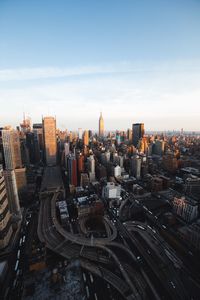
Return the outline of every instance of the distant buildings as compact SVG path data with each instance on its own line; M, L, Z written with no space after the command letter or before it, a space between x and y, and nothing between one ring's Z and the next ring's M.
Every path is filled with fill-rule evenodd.
M102 137L104 136L104 120L101 112L99 120L99 136Z
M138 143L141 138L143 138L144 134L144 123L135 123L137 124L133 124L132 127L132 141L134 146L137 147Z
M56 122L55 118L51 117L44 117L43 120L44 139L45 147L45 152L46 162L47 166L52 166L56 165L57 151L56 132Z

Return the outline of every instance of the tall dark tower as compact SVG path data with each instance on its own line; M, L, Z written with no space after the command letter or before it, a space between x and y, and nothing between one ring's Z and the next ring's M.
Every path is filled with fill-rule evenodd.
M141 138L143 138L144 134L144 123L135 123L137 124L133 124L132 127L132 138L133 144L136 148L138 144L138 143Z

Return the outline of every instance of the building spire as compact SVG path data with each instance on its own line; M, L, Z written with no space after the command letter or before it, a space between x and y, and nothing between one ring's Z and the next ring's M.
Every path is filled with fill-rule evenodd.
M102 114L102 112L100 112L99 125L99 136L102 137L104 136L104 122Z

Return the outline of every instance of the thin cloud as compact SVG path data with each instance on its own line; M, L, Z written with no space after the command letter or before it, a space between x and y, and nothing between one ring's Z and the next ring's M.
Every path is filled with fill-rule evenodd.
M13 69L8 69L0 70L0 81L19 80L28 80L41 79L50 78L67 77L81 75L97 74L106 73L110 73L116 71L111 67L107 66L103 67L97 66L85 66L87 67L73 68L54 68L50 67L44 68L35 68Z
M48 67L29 68L9 69L0 69L0 81L19 81L34 80L55 78L70 77L79 76L108 74L129 73L141 73L146 74L150 76L151 73L157 74L168 73L173 73L200 72L200 61L188 61L184 62L178 61L168 63L164 62L158 64L146 62L134 63L125 61L116 63L96 65L82 66L70 68Z

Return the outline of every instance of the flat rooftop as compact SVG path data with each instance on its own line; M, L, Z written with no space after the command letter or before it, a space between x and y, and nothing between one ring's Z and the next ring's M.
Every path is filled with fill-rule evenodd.
M43 178L41 187L40 192L50 191L56 189L60 187L62 189L64 188L63 185L62 177L60 167L56 166L51 166L53 167L47 167L45 168Z

